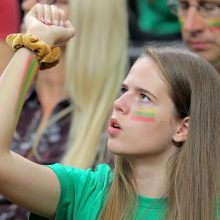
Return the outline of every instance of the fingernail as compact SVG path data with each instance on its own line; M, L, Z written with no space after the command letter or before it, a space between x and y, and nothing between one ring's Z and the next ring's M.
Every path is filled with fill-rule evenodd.
M41 22L45 23L45 21L43 17L41 17L40 20Z
M46 19L46 24L52 24L50 20L48 19Z

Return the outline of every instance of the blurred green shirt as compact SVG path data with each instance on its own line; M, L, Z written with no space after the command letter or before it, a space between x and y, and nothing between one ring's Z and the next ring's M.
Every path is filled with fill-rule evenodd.
M138 24L140 29L144 32L151 33L155 35L160 35L175 34L180 32L180 25L176 16L171 13L167 5L168 0L136 0L137 5L137 9L139 14Z

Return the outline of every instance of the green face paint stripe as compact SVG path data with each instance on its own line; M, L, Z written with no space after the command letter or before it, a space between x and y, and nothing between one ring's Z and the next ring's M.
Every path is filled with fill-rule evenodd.
M141 112L135 112L134 116L135 114L137 116L150 117L155 117L156 114L154 112L150 113L149 111L149 113Z
M208 19L208 26L210 30L219 30L220 24L220 18L214 18L212 19Z
M153 122L155 119L156 113L154 109L152 108L139 108L131 115L130 119L133 120L138 121L149 122Z
M208 24L209 27L219 27L220 25L220 20L219 22L215 22L211 23Z
M32 74L36 72L38 68L38 64L36 58L31 55L30 55L26 63L23 75L23 77L19 91L19 96L17 104L16 113L16 117L19 117L19 115L21 111L26 95L26 93L31 83L33 78L35 75L36 74Z

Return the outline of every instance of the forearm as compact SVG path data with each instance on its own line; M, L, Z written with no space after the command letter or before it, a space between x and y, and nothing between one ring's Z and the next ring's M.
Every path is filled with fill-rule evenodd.
M29 50L24 48L20 48L15 54L8 65L5 70L2 74L0 78L0 124L2 125L0 128L0 151L8 150L12 139L13 133L17 123L21 110L23 104L28 90L33 80L36 75L39 65L36 59L34 54Z
M16 42L15 46L23 45L30 49L22 48L17 51L3 73L0 78L0 166L0 193L10 200L47 218L52 218L55 213L60 193L60 186L57 177L52 170L44 166L37 164L9 151L9 148L16 125L28 90L39 68L45 67L44 64L53 63L54 54L52 52L51 47L64 43L74 35L74 31L72 26L66 18L65 13L55 5L36 4L29 12L26 16L25 21L26 21L27 33L39 38L28 41L22 41ZM47 51L39 54L39 49L46 43ZM46 21L51 20L49 26L41 20ZM13 40L12 45L14 49L14 36L8 38ZM39 44L39 40L43 40L44 42ZM36 45L33 47L32 43ZM19 36L23 38L25 36Z

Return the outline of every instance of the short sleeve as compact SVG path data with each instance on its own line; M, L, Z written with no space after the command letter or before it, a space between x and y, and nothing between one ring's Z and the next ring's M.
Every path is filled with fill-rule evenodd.
M112 173L111 169L108 165L104 164L98 165L93 171L92 169L84 170L71 167L64 166L60 164L56 164L49 166L55 173L59 179L61 191L55 218L57 220L71 220L82 219L86 220L97 219L98 216L103 205L104 200L106 197L110 185L112 180ZM45 220L44 218L40 218L35 215L31 215L29 219L34 220Z

